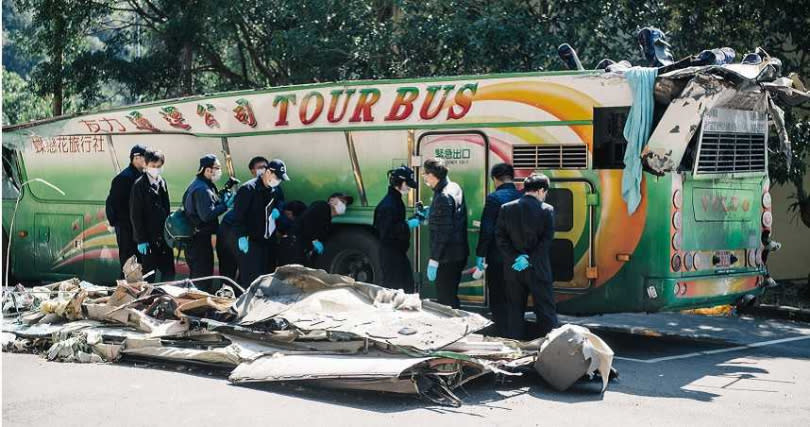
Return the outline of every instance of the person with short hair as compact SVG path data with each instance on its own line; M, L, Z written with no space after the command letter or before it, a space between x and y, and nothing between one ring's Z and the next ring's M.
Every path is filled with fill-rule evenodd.
M499 212L502 205L520 198L521 194L513 182L515 173L512 165L505 163L500 163L493 166L490 174L495 190L486 197L484 208L481 215L480 235L476 249L476 270L486 271L486 287L488 294L487 300L491 311L497 335L504 336L507 332L505 286L503 272L503 258L495 240L495 231Z
M321 200L313 202L294 223L290 233L292 237L292 250L280 253L280 265L293 264L310 265L309 253L316 256L324 254L325 250L324 242L329 235L333 217L345 214L347 207L353 203L353 197L344 193L337 192L330 195L326 201Z
M553 278L550 257L550 251L554 235L554 207L544 202L550 188L550 179L543 174L535 173L526 179L523 186L524 194L521 198L503 205L498 216L496 230L496 242L504 257L504 275L506 282L507 320L507 337L521 340L527 338L524 317L528 294L532 295L537 322L542 337L558 325L553 289Z
M123 170L112 180L110 190L105 205L106 216L109 224L114 227L118 249L119 262L122 269L127 260L136 254L136 244L133 236L129 208L129 201L133 185L136 179L140 177L146 165L143 157L148 147L138 144L131 148L129 156L130 162L127 168ZM122 270L119 277L124 277Z
M144 272L155 270L159 272L161 281L171 281L175 277L174 254L164 238L164 227L166 219L170 213L169 195L167 183L161 176L165 160L164 154L158 150L148 149L144 155L146 165L145 172L135 182L132 188L129 203L130 216L134 239L137 244L137 255ZM149 282L155 283L157 273L148 278Z
M207 154L200 158L197 174L186 190L183 197L183 205L185 213L194 229L192 240L186 252L186 260L188 264L191 278L213 276L215 239L219 224L218 217L233 205L233 195L229 194L221 200L215 183L222 178L222 170L220 162L214 154ZM195 282L197 287L212 294L216 291L212 280Z
M406 208L402 198L417 186L412 169L403 165L388 172L389 187L386 195L375 208L373 225L380 243L380 260L382 273L379 282L382 286L393 289L402 289L408 293L414 292L414 283L413 272L408 255L411 235L410 231L420 225L420 218L414 217L406 220Z
M463 269L466 265L469 252L467 230L467 209L461 187L447 178L448 170L442 158L435 158L424 161L424 181L434 192L428 216L428 221L430 240L430 257L427 270L428 280L436 283L436 289L438 302L456 308L461 306L457 295Z

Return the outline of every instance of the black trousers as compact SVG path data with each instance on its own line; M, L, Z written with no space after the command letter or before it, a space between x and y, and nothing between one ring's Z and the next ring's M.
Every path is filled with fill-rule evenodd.
M457 295L463 269L466 264L465 260L456 261L440 263L438 267L436 279L437 299L439 303L450 306L454 308L460 308L459 300Z
M123 267L127 260L134 255L136 255L137 251L136 245L131 228L116 226L115 229L116 240L118 247L119 260L121 268L119 272L119 277L123 279ZM144 269L145 274L148 270Z
M497 336L506 337L508 332L507 325L507 312L506 285L504 275L504 266L502 262L496 261L488 264L486 270L486 285L488 292L488 301Z
M137 252L138 261L142 264L142 269L145 274L155 269L156 273L146 279L150 283L155 283L159 272L161 282L174 280L175 276L174 254L172 249L164 242L150 243L147 254L143 255Z
M310 267L311 263L310 257L308 257L309 247L301 242L299 240L295 235L289 235L280 240L277 253L276 261L279 266L293 264L298 264Z
M213 275L214 259L214 251L211 242L211 234L207 233L196 233L193 237L189 246L186 250L186 260L190 270L190 277L195 278L204 277ZM215 292L213 280L195 281L195 286L202 290L213 294Z
M225 276L237 281L238 251L238 238L235 234L231 225L225 224L221 224L218 230L216 251L217 255L219 275Z
M506 282L507 320L507 338L517 339L521 340L531 338L526 336L526 327L524 317L527 305L527 298L530 293L534 303L533 310L536 315L541 337L545 335L558 325L552 282L541 279L532 266L520 272L513 270L510 265L505 264L503 269Z
M407 253L395 248L387 246L382 246L380 253L380 258L382 271L381 286L392 289L401 289L408 293L414 293L414 286L413 271Z
M259 276L273 272L270 262L272 247L271 241L265 240L256 240L250 239L248 253L246 254L239 251L238 254L240 278L240 284L246 288Z

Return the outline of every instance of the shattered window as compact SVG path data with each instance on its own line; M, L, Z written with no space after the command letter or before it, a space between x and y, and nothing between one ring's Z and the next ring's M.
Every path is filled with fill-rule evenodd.
M594 144L593 147L593 161L594 169L624 169L624 164L623 160L627 145L623 132L629 110L629 107L611 107L607 108L594 108L593 125Z

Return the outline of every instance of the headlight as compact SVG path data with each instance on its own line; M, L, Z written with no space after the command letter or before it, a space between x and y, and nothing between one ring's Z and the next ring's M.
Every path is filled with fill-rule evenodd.
M763 194L762 199L762 206L766 209L770 209L772 205L772 200L771 196L769 192L767 192Z
M686 252L683 259L685 271L690 271L693 270L695 257L694 252Z
M682 226L682 216L680 211L676 211L673 215L672 219L672 223L674 227L676 230L680 230Z
M681 267L681 258L679 254L674 254L671 260L671 264L672 270L676 272L680 271Z
M673 195L673 200L672 198L673 206L677 209L681 209L682 205L682 194L681 190L676 190Z
M762 214L762 225L767 228L770 228L773 220L772 215L770 211L767 211Z
M672 237L672 247L676 250L680 250L681 248L682 240L681 242L682 238L680 231L677 231Z

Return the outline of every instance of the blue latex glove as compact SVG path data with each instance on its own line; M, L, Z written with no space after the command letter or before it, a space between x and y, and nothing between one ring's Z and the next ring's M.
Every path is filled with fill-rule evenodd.
M270 217L274 220L278 219L279 218L281 214L278 210L279 209L274 208L271 212Z
M413 229L419 226L420 222L421 222L419 218L411 218L406 221L408 225L409 229Z
M512 266L513 270L517 271L519 272L524 270L529 267L529 265L528 256L524 254L518 256L515 260L514 264Z
M141 243L137 245L137 249L140 254L145 255L146 255L149 247L149 244L147 243Z
M422 220L427 220L428 216L429 217L430 208L429 206L415 212L417 216L421 217Z
M432 282L436 280L437 275L437 271L439 264L437 261L431 259L428 264L427 271L427 278Z
M231 192L227 192L224 196L223 200L227 208L232 208L235 200L235 194Z
M477 257L476 260L476 268L479 270L484 271L486 267L485 264L485 257Z
M312 243L314 250L318 255L323 254L325 249L323 244L318 240L313 240Z
M238 247L240 251L246 254L247 254L249 249L249 245L248 238L245 236L238 238Z

